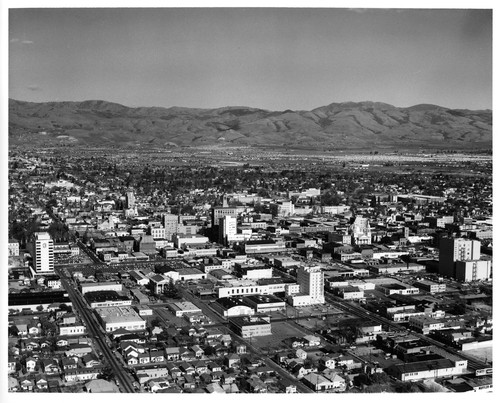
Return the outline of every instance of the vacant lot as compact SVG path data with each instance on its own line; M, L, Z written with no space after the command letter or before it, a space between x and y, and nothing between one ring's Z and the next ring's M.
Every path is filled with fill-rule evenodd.
M285 349L288 347L282 343L283 340L290 337L302 337L308 334L308 333L298 328L295 324L291 323L284 322L272 323L272 335L267 336L263 336L252 338L251 342L254 347L261 349L264 351L268 351L269 348L273 351Z

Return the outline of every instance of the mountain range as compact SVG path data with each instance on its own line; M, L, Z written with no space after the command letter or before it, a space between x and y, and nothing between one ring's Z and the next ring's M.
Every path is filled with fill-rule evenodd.
M275 111L246 107L226 107L214 109L143 107L132 108L115 103L97 100L78 102L54 102L34 103L9 99L9 142L13 145L53 145L60 144L118 146L150 145L157 147L197 146L262 146L323 149L345 149L368 148L372 149L411 148L492 148L492 111L456 109L427 104L423 104L402 108L379 102L354 102L334 103L307 111Z

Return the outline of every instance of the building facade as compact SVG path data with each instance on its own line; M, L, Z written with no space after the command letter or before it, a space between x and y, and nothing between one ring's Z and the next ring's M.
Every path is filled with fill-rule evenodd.
M34 240L32 246L33 267L36 273L37 274L52 273L54 270L54 245L53 241L50 236L47 232L38 232L34 234Z

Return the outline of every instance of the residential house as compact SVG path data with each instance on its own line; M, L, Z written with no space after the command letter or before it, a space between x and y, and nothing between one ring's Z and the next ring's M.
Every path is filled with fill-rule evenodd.
M43 359L41 362L45 373L48 374L57 374L60 372L60 368L56 360L54 359Z
M191 347L191 349L194 354L196 359L200 359L203 358L204 354L204 352L202 348L198 345L195 345Z
M322 374L311 373L306 375L302 378L302 382L307 386L314 391L324 391L332 389L335 389L335 383L328 379L323 376Z
M233 374L228 373L224 372L221 378L221 382L225 384L230 384L235 382L236 380L236 376Z
M32 357L30 357L26 359L26 368L27 372L35 372L35 369L37 365L37 360Z
M278 381L277 385L280 392L285 393L297 393L297 389L296 385L287 379L283 378Z
M150 351L150 361L155 363L164 362L165 360L164 351L162 350L158 350L154 351Z
M139 362L138 358L132 355L131 355L127 357L125 361L126 361L127 365L131 366L139 364Z
M252 376L248 378L243 380L242 384L249 393L267 393L267 386L261 379L256 376Z
M281 364L285 362L289 357L288 358L289 354L288 352L278 352L275 356L276 361Z
M328 369L324 371L323 371L322 375L327 379L333 383L333 388L337 391L345 391L347 385L345 380L337 371Z
M311 347L315 346L319 346L321 341L320 337L313 335L307 335L303 337L303 338L308 346Z
M166 378L162 377L163 378L158 378L151 380L147 383L148 389L149 387L150 392L155 393L159 392L158 391L166 389L170 387L170 383Z
M66 371L64 377L65 381L67 382L82 381L96 379L100 372L101 368L97 367L90 368L79 368L71 370Z
M231 367L238 365L240 362L240 356L236 354L231 354L225 357L224 358L224 362L226 366Z
M196 382L195 377L191 374L187 374L187 373L183 375L184 381L184 385L182 386L186 389L195 389L196 387Z
M318 362L320 366L326 368L331 369L335 368L336 364L336 360L332 357L328 355L324 355L326 356L321 357Z
M45 374L37 374L35 378L36 387L42 391L44 391L48 389L48 382Z
M69 345L67 344L69 344L67 339L64 339L62 338L56 341L56 346L59 347L64 347Z
M210 384L212 381L212 374L211 376L210 372L208 372L200 374L200 381L204 384Z
M179 365L179 369L185 374L193 375L196 372L194 367L189 363L188 362L184 362Z
M219 382L224 374L222 370L220 371L213 371L211 374L213 382Z
M207 364L208 369L213 372L221 372L222 370L222 366L219 364L213 361L208 361Z
M83 363L87 368L91 368L97 365L102 364L94 354L86 354L81 358Z
M233 383L229 384L225 384L221 385L225 392L226 393L234 394L236 393L240 393L240 391L236 383Z
M200 360L198 361L194 361L192 364L195 369L195 372L199 375L209 372L209 370L207 366L207 362L205 361Z
M259 377L273 375L275 371L271 368L268 366L260 366L262 367L257 367L255 372Z
M139 353L138 357L139 364L148 364L150 361L150 354L147 352L143 352L145 353Z
M179 359L180 357L180 348L178 347L167 347L165 350L165 356L168 361L174 361Z
M16 368L17 360L13 357L9 356L8 361L8 374L10 374L16 372Z
M225 393L225 391L219 384L214 382L208 385L207 385L206 389L208 393Z
M181 376L182 375L182 371L175 363L167 362L166 366L169 374L173 377L176 378Z
M34 379L31 379L27 377L25 378L20 380L20 386L22 390L27 391L32 391L34 386L35 386L35 382Z
M189 349L185 347L181 347L180 350L179 356L181 360L186 361L190 361L195 359L195 354Z

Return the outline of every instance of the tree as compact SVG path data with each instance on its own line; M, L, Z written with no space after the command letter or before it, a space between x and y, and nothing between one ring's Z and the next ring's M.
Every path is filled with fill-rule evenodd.
M151 325L154 329L154 327L159 327L161 326L161 322L159 318L155 318L151 320Z
M113 379L114 379L114 373L112 368L109 365L105 365L107 366L104 366L101 372L97 377L99 379L103 379L109 381Z
M178 298L179 296L179 292L176 286L175 285L174 280L171 278L170 278L168 283L164 288L164 295L169 298Z

